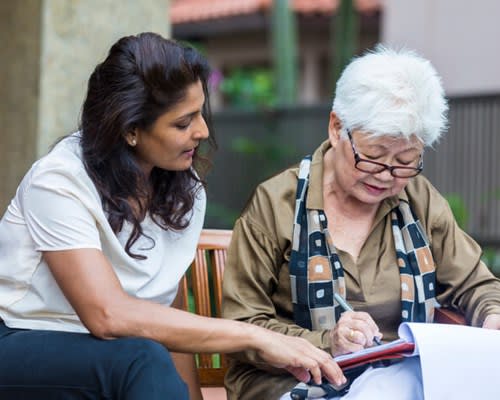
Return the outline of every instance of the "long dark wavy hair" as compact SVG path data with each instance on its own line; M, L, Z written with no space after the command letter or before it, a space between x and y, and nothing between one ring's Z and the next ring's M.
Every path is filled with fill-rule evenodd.
M188 226L197 191L204 185L205 174L210 166L209 156L216 147L212 129L207 83L210 70L206 61L195 49L151 33L142 33L134 36L123 37L112 46L105 60L95 68L89 79L86 98L83 104L80 127L83 161L87 172L98 190L111 227L116 234L121 230L125 221L129 221L133 228L125 247L127 254L136 259L145 259L143 255L131 253L131 247L143 233L140 222L148 212L155 223L167 230L182 230ZM203 141L194 153L193 168L183 171L171 171L154 167L145 185L145 177L125 139L126 134L136 129L148 131L159 117L185 98L187 87L198 81L202 83L205 99L202 112L211 134L208 140Z

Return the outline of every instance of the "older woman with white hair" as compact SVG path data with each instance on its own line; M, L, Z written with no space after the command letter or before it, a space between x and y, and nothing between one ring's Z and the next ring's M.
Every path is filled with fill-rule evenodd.
M446 128L447 105L440 79L429 62L410 51L398 51L380 47L353 60L339 79L328 126L328 139L298 166L288 169L258 186L250 202L235 225L224 278L224 317L248 322L292 336L302 337L335 356L372 346L375 339L393 340L402 321L432 322L435 308L441 306L453 307L463 313L470 324L500 330L500 283L482 262L480 247L457 226L447 202L421 173L424 165L424 148L435 143ZM377 399L377 393L383 392L384 399L422 399L422 388L418 360L409 359L382 369L359 370L350 388L330 388L329 397L355 399L364 398ZM225 380L230 399L277 399L299 382L284 371L269 368L253 352L243 352L235 357ZM343 311L333 294L338 293L352 305L354 311ZM394 392L395 380L405 383L406 390Z

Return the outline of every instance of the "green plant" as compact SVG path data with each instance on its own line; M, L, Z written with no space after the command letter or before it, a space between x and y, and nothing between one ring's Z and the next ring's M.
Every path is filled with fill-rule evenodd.
M483 248L483 254L481 258L483 262L487 265L495 276L500 278L500 251L497 249L486 247L487 248Z
M462 197L458 194L453 193L445 195L454 216L459 226L464 230L466 230L469 215L466 204ZM497 249L489 247L484 247L481 259L490 269L495 276L500 277L500 251ZM487 194L488 197L497 196L500 192L499 190L495 190Z
M229 208L221 204L212 201L207 202L206 217L217 221L217 228L224 228L231 229L239 215L239 211Z
M261 170L262 179L270 175L277 172L287 166L286 160L298 158L297 150L289 146L284 146L282 141L274 136L270 135L264 139L258 140L244 136L238 136L232 139L231 144L231 150L236 153L249 157L262 159Z
M224 95L231 106L242 108L255 108L261 106L273 106L276 101L276 97L273 76L271 69L265 68L237 68L226 73L220 85L220 90Z
M461 195L454 193L444 195L449 204L452 212L457 222L461 229L466 230L469 215L468 212L467 207Z

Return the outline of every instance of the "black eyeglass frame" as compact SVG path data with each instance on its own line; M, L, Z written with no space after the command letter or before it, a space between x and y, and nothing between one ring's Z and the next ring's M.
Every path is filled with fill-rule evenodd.
M387 164L365 159L359 156L359 154L355 146L350 130L346 128L346 132L350 141L354 156L355 164L355 168L363 172L373 174L377 174L382 172L388 170L393 177L402 178L410 178L414 177L418 175L422 172L423 168L423 154L420 154L418 167L391 166ZM381 167L381 169L376 171L367 171L359 168L359 162L365 162L371 164L376 165ZM402 171L400 170L410 171L414 171L414 175L397 175L397 171Z

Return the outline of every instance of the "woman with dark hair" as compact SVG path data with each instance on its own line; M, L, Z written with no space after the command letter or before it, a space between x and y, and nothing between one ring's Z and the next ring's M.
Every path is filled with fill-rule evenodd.
M215 147L207 125L210 120L207 86L209 70L205 60L194 50L152 33L122 38L112 46L106 59L96 67L90 78L79 131L60 140L49 154L35 163L24 178L0 223L0 398L32 399L119 399L202 399L196 386L194 358L190 355L169 353L253 351L265 363L287 370L299 379L321 381L322 375L338 385L345 381L341 371L328 354L300 338L294 338L240 322L205 318L175 309L180 302L177 293L178 283L193 258L203 222L206 201L203 179L208 160L200 155L200 146Z

